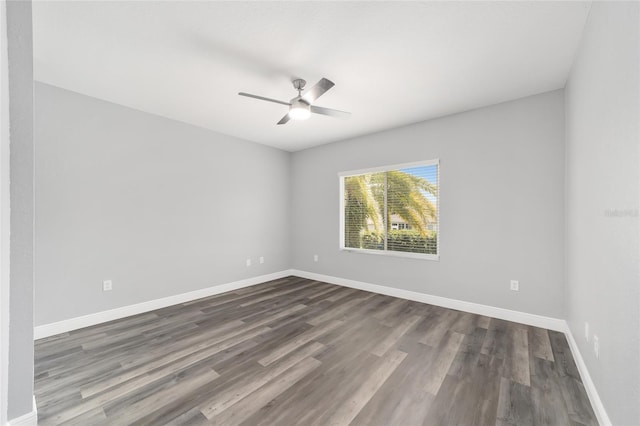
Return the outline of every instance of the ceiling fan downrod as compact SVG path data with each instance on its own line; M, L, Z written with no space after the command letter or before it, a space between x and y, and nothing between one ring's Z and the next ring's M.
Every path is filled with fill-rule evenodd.
M306 84L306 81L303 79L295 79L292 81L294 88L298 91L298 95L301 96L301 92L304 88Z

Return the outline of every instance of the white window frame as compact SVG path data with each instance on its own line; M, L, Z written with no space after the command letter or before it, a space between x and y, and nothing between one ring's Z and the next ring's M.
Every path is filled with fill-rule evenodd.
M439 261L440 257L440 224L441 220L440 197L440 187L441 183L440 170L440 159L430 160L415 162L397 164L343 172L338 173L339 194L340 200L339 204L340 208L339 215L340 220L339 233L339 247L340 251L356 253L380 255L385 256L410 258L435 261ZM385 238L385 245L384 250L374 250L345 247L345 224L344 211L345 207L344 192L344 178L358 175L376 173L416 167L432 166L437 165L437 195L436 193L438 219L437 220L437 232L436 247L437 255L429 254L393 251L387 250L387 243Z

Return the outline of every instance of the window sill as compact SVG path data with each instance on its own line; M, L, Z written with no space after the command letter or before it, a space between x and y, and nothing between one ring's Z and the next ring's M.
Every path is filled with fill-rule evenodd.
M346 248L342 247L340 251L352 253L365 254L369 254L393 257L399 257L433 261L439 261L439 255L424 254L420 253L403 252L395 251L373 250L364 249Z

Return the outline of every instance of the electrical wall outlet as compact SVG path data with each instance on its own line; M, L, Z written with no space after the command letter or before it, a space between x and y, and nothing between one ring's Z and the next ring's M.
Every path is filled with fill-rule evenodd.
M249 258L250 259L246 259L246 266L249 267L251 266L251 259Z
M262 255L259 259L259 263L262 264L264 264L265 261L263 256Z
M511 280L510 283L510 289L513 291L519 291L519 281L515 280Z
M316 253L313 258L314 258L314 262L318 262L319 258L319 257Z
M593 338L594 352L597 359L599 359L599 339L597 335L594 335Z
M590 336L589 329L589 323L587 322L585 322L584 327L585 339L588 343L589 341Z
M112 280L104 280L103 283L103 291L111 291L113 287L113 285Z

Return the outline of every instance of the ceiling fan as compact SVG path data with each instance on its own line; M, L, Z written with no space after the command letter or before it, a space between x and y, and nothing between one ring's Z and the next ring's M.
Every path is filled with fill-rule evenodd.
M299 120L308 119L311 113L315 113L344 119L348 118L351 114L347 112L316 106L312 104L322 95L334 86L334 83L323 77L318 83L302 95L302 91L306 85L306 81L302 79L296 79L292 81L294 89L298 91L298 95L287 102L242 92L238 92L239 95L289 106L289 111L277 124L279 125L287 123L290 119Z

